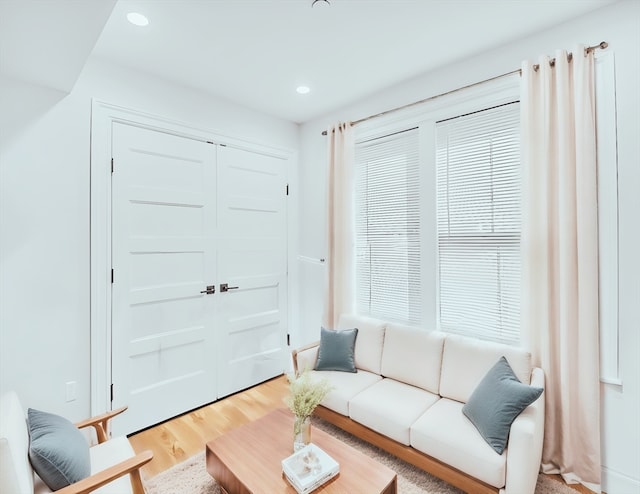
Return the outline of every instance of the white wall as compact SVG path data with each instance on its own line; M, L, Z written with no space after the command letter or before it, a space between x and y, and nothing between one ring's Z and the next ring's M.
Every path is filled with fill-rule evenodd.
M577 44L592 45L604 40L609 42L609 51L615 52L617 98L619 181L619 323L622 386L603 385L603 461L604 485L610 494L640 492L640 365L640 257L640 229L637 215L640 210L640 151L639 146L640 116L640 2L632 0L618 3L539 34L429 73L364 99L359 103L303 125L301 130L300 161L300 231L299 246L301 254L322 257L327 253L324 247L326 168L326 138L320 134L328 125L338 121L355 120L515 70L524 59L537 59L540 54L553 54L556 48L570 49ZM317 339L322 300L317 297L317 284L322 282L320 276L301 285L299 330L295 340L304 343Z
M221 99L213 98L197 91L163 82L143 74L113 66L97 60L89 60L70 95L6 78L0 79L0 311L0 392L16 388L25 406L44 409L77 420L89 415L90 409L90 242L90 184L89 179L91 98L172 119L223 135L285 149L296 150L298 146L298 128L295 124L267 116ZM77 381L77 400L65 402L65 385L67 381Z

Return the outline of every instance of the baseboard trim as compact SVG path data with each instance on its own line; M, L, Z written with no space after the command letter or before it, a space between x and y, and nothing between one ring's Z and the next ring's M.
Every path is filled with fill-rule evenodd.
M604 467L602 469L602 490L608 494L640 492L640 479L635 479L626 475L611 469Z

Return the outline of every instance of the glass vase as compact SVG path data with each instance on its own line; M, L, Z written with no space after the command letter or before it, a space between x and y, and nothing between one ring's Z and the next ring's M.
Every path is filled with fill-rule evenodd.
M301 417L296 416L294 419L294 439L293 446L294 452L299 450L311 442L311 416Z

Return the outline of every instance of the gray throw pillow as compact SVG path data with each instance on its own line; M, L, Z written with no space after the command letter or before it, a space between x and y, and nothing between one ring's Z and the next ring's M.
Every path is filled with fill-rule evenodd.
M317 360L314 370L330 370L356 373L354 353L355 349L355 345L358 329L334 330L328 330L321 327L321 336Z
M474 425L485 440L498 454L502 454L507 444L511 424L519 414L542 394L543 388L534 387L524 384L519 381L504 355L488 372L475 389L462 410L464 414Z
M29 458L35 471L52 491L56 491L89 476L91 472L89 448L88 442L80 431L68 420L57 415L28 408L28 423L30 439L29 452Z

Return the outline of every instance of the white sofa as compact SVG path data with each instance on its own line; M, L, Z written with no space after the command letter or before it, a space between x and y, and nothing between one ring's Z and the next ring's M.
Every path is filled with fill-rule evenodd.
M544 374L540 368L532 368L530 354L523 349L435 331L427 331L351 315L342 315L338 329L358 328L354 354L357 372L325 371L310 371L315 375L327 378L334 388L315 411L316 415L470 493L532 494L535 490L541 459L544 425L544 393L518 416L511 425L507 448L499 455L484 439L462 410L475 388L493 365L504 355L520 382L544 388ZM294 372L314 368L319 347L317 343L293 351Z

